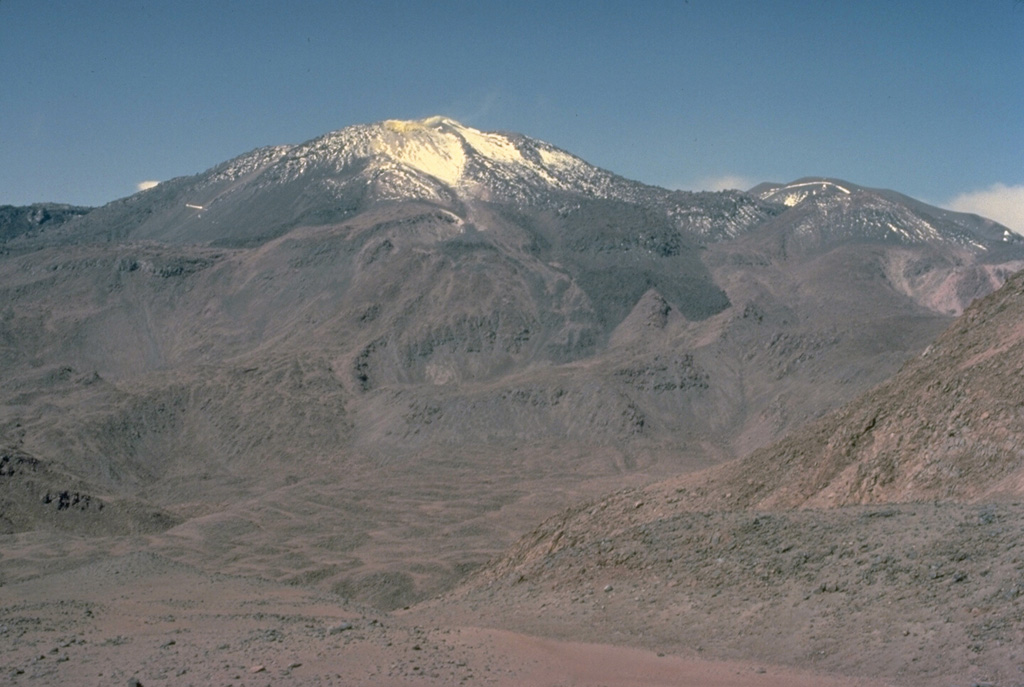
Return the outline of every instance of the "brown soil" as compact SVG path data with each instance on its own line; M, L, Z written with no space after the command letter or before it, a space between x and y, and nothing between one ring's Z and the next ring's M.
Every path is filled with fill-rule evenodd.
M419 613L387 614L346 603L339 597L294 587L223 575L212 575L145 553L128 553L65 572L46 575L0 589L0 681L13 685L252 685L481 685L508 686L605 685L612 687L667 686L794 687L869 687L877 683L824 676L760 663L711 661L596 643L567 642L466 625L452 625Z

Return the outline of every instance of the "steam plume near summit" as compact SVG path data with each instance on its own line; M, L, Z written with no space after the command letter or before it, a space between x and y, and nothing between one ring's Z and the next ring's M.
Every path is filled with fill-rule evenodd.
M986 189L960 194L947 203L949 208L956 211L974 213L994 220L1020 234L1024 234L1024 185L1008 186L1001 183L996 183Z

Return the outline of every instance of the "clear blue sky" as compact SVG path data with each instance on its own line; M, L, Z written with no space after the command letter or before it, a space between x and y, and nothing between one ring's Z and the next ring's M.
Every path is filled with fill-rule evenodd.
M709 188L812 175L834 176L867 186L892 188L931 202L948 204L958 194L1024 190L1024 3L1013 0L859 0L848 2L745 0L679 0L674 2L344 1L176 0L0 0L0 205L50 201L97 205L135 192L137 183L196 173L261 145L300 142L351 124L443 114L484 130L513 130L548 141L626 177L673 188Z

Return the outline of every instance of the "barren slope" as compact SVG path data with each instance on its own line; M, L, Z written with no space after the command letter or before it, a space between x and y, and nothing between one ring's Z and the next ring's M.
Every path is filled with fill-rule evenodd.
M972 305L924 354L907 363L899 373L844 407L742 460L580 505L542 524L508 553L485 567L430 611L463 614L469 608L492 625L560 637L616 636L621 643L672 652L695 651L715 657L769 660L913 684L1020 683L1024 674L1024 460L1021 453L1024 359L1024 274L1017 274L998 291Z
M1000 290L974 304L921 355L907 363L900 372L851 403L745 459L713 471L690 483L714 494L700 500L700 507L826 507L850 504L936 500L971 502L1021 499L1024 494L1024 346L1024 272L1013 276Z

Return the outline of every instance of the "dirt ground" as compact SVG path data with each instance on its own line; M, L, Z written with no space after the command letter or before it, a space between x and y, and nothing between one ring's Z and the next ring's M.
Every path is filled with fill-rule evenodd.
M435 622L416 609L387 614L306 588L237 577L208 574L149 553L130 553L0 588L0 682L13 685L233 685L237 687L272 685L443 685L544 686L587 685L625 686L860 687L885 684L785 669L770 664L712 661L603 644L559 641L509 631Z

